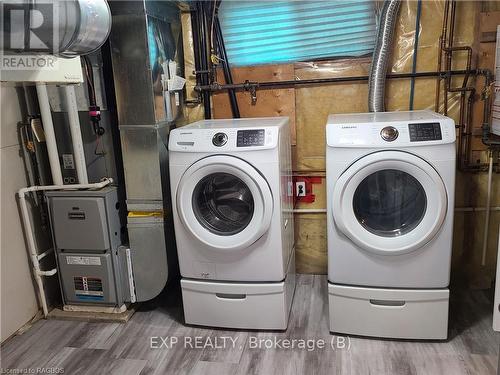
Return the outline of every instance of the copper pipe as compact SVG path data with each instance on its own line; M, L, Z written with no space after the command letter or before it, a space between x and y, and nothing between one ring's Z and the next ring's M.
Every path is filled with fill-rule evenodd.
M462 145L469 143L468 129L469 125L465 115L466 111L466 106L465 102L466 98L466 93L469 92L469 104L473 98L473 93L475 92L475 88L471 87L467 87L469 77L469 73L465 74L461 87L457 88L451 88L451 77L448 78L447 92L460 92L460 101L459 124L460 128L459 135L459 167L462 168L469 163L469 155ZM472 48L467 46L462 47L451 47L447 49L450 57L454 51L467 51L467 56L466 71L470 73L472 56ZM470 107L467 107L467 111L469 111Z
M447 41L447 39L448 29L447 31L448 23L449 9L450 1L446 0L443 18L443 23L441 39L440 52L441 56L443 54L444 50L443 50L446 45ZM443 95L444 99L443 100L443 110L444 114L447 114L447 95L446 90L445 88ZM443 70L442 69L442 64L439 68L439 71ZM446 66L445 65L445 70L450 70L446 68ZM446 54L445 57L446 59ZM439 102L438 105L439 107Z
M451 0L451 14L449 31L448 46L450 48L452 47L454 40L455 17L456 15L456 0ZM449 56L448 58L448 62L451 66L451 56Z
M468 82L468 77L469 79L471 69L472 61L472 48L469 46L456 46L458 47L454 47L442 48L445 52L449 53L450 56L452 56L452 53L456 51L467 51L467 52L466 69L465 67L466 72L462 86L462 88L465 88ZM451 76L450 78L450 83L451 81Z
M445 68L443 74L438 77L436 81L436 87L435 108L437 112L439 111L441 88L441 79L445 80L444 86L443 113L447 115L448 109L448 92L460 92L460 118L457 127L459 128L458 151L459 154L458 163L459 168L463 170L481 170L481 165L469 165L469 159L471 151L472 120L473 106L476 91L474 87L468 87L469 76L474 72L471 70L472 60L472 48L468 46L453 47L456 7L456 0L446 0L444 9L442 31L439 40L438 66L436 71L443 72L443 52L445 60ZM453 51L467 51L467 55L466 72L461 87L451 87L452 79L451 75L447 72L451 71ZM488 86L489 75L489 71L477 71L475 75L485 75L485 85ZM489 113L486 100L483 116L483 122L487 121ZM468 98L467 105L464 104L468 93ZM450 12L450 1L451 3L451 15Z
M469 169L469 165L470 145L470 140L472 121L472 106L474 101L475 95L475 88L468 88L469 94L467 102L467 106L464 106L464 111L461 107L461 115L464 121L459 124L459 138L458 151L460 156L457 162L458 166L461 170ZM461 94L465 97L465 93Z
M472 58L472 48L469 46L453 46L456 15L456 0L446 0L443 21L442 34L440 38L440 49L438 57L438 70L442 71L442 55L444 52L445 62L445 73L451 71L452 65L453 53L457 51L467 51L466 68L466 73L463 79L461 87L452 87L452 78L450 74L446 74L444 78L443 107L443 114L448 115L448 94L454 92L460 93L459 106L459 120L457 126L459 128L458 137L458 152L459 156L457 162L459 169L470 169L469 163L470 147L470 140L472 121L471 111L475 95L475 88L467 86L471 72ZM436 82L436 98L435 107L439 109L440 93L440 82ZM466 106L467 93L469 93L467 105Z
M469 163L469 154L463 146L465 142L466 146L470 142L468 132L469 124L467 123L469 120L469 111L471 110L469 105L474 96L475 88L473 87L467 87L469 73L465 74L461 87L451 88L451 76L447 76L447 83L446 88L448 92L460 92L459 113L459 143L458 148L459 152L458 165L460 169L466 169L466 167ZM451 47L447 49L450 57L454 51L467 51L467 56L466 71L470 73L472 54L472 48L467 46L462 47ZM467 121L466 118L466 93L469 92L469 100L467 108Z
M441 76L436 79L436 87L435 108L435 112L439 112L440 91ZM442 36L440 36L439 41L438 61L436 70L441 73L441 68L442 62L441 64L442 58Z
M467 157L463 162L462 169L467 169L469 162L469 156L471 152L471 141L470 137L472 134L472 112L473 104L475 96L475 90L470 92L468 100L467 109L467 118L466 127L464 128L464 132L463 136L465 137L465 154Z
M445 69L447 71L451 70L452 60L452 53L455 47L453 47L454 33L455 24L456 6L456 0L451 0L451 14L450 18L449 35L447 39L445 35L446 47L443 49L445 53L446 60ZM448 92L450 92L451 82L451 76L447 75L445 79L444 104L444 114L447 115L448 109ZM461 48L460 46L455 48Z

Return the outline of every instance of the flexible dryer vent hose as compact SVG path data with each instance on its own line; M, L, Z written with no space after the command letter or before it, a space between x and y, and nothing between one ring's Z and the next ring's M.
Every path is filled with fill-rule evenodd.
M392 45L394 30L396 21L400 6L400 0L385 0L379 19L377 37L372 59L368 85L369 85L368 106L370 112L381 112L385 111L384 96L385 98L385 86L387 67Z

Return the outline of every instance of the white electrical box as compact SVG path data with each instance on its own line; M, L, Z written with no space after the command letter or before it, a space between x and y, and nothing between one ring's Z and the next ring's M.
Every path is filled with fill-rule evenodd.
M38 83L61 84L74 84L83 82L83 74L81 64L80 57L72 58L61 58L56 56L46 55L25 55L20 54L16 55L0 55L1 60L0 65L0 81L12 83Z

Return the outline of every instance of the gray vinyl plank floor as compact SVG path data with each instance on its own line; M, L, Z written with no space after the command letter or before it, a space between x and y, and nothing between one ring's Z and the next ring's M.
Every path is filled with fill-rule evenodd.
M452 291L450 314L449 340L445 341L422 342L399 340L381 340L356 337L332 336L328 331L327 281L325 276L299 275L288 330L284 332L264 332L214 329L184 325L179 287L174 284L155 300L142 305L128 323L99 323L51 320L41 320L25 333L7 340L1 347L1 367L4 374L9 369L30 369L62 371L66 374L115 374L119 375L172 374L206 375L215 374L263 374L267 375L292 374L377 374L468 375L497 374L499 335L492 330L492 293L477 291ZM257 347L250 345L262 339L265 344L275 339L326 340L326 347L312 350ZM202 344L196 347L194 342L198 336ZM335 346L330 345L333 337Z

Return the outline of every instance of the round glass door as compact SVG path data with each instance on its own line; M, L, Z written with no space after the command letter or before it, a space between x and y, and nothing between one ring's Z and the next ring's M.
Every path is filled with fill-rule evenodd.
M413 176L400 170L386 169L371 174L361 182L354 193L353 202L354 213L360 224L370 232L383 237L393 237L403 235L415 229L423 218L426 210L427 201L424 189L420 183Z
M198 221L211 232L223 236L229 236L240 232L247 227L250 222L254 212L254 202L252 194L248 186L239 178L233 175L226 173L213 173L203 178L196 186L193 192L192 203L195 215Z
M265 234L270 226L274 206L272 194L269 185L262 175L252 166L239 158L226 155L217 155L200 159L189 167L183 175L177 188L177 202L176 207L184 227L207 248L219 250L239 250L247 248Z
M395 255L407 253L419 249L433 238L442 226L448 208L447 195L444 183L434 168L424 160L412 154L401 151L380 151L368 155L356 161L339 177L334 186L331 210L336 227L354 243L362 249L382 255Z

